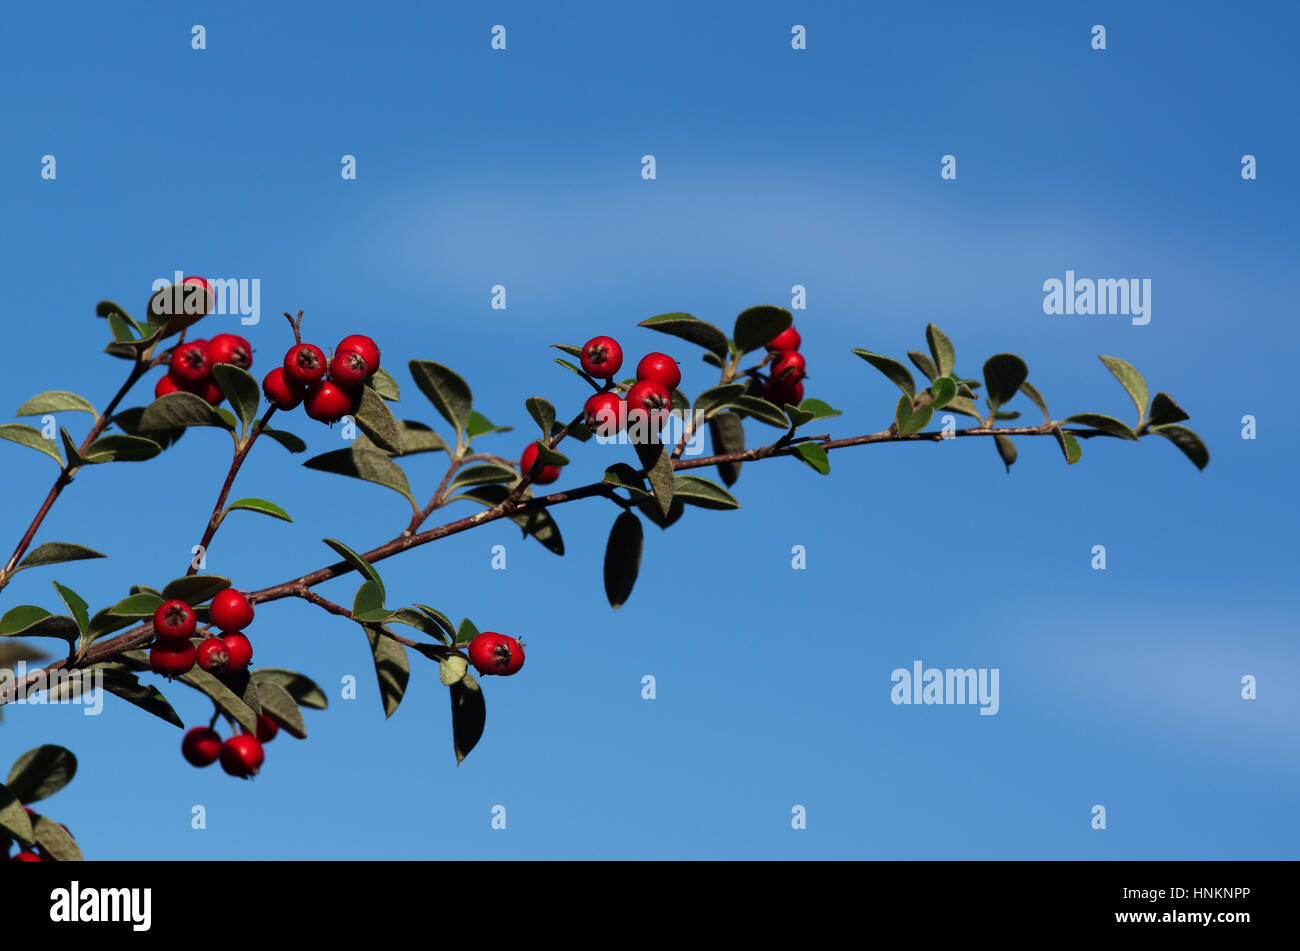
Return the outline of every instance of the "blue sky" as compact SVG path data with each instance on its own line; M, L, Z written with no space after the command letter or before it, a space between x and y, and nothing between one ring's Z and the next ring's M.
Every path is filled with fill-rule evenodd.
M1293 615L1296 444L1284 434L1292 397L1296 183L1284 164L1297 150L1293 11L1123 4L931 4L914 11L828 3L601 5L182 5L130 4L15 8L3 37L0 264L11 351L0 393L12 408L42 389L74 389L102 406L117 384L93 304L107 296L140 316L152 281L176 271L261 280L262 322L248 329L259 377L288 345L280 311L305 309L307 334L327 346L351 331L373 335L404 388L403 414L445 427L404 372L411 357L450 364L473 385L478 409L517 430L481 446L514 457L532 432L522 401L536 393L575 413L585 385L553 364L547 346L611 332L633 356L660 349L681 358L690 395L713 382L695 347L633 326L653 314L684 310L728 328L739 310L808 288L808 309L795 314L809 364L808 392L845 411L828 429L846 436L886 427L898 392L850 349L905 355L932 320L950 335L967 376L996 351L1019 352L1057 417L1088 410L1132 418L1133 406L1095 356L1120 355L1183 405L1213 458L1199 473L1169 444L1090 441L1069 469L1050 439L1024 440L1011 476L978 440L836 451L826 479L789 459L745 466L736 513L695 510L665 533L650 525L639 585L617 614L604 602L599 569L614 507L593 500L556 509L569 553L561 560L499 523L383 563L391 604L421 601L529 641L523 674L486 683L488 732L463 766L454 765L445 688L419 656L402 707L385 723L362 632L305 604L278 602L257 611L255 663L307 671L331 694L330 710L308 713L309 740L275 739L262 775L248 784L182 762L179 731L113 699L97 719L76 708L9 708L0 729L0 761L40 743L63 743L81 758L78 779L46 805L94 858L770 857L831 858L1294 858L1300 666ZM65 494L38 537L91 544L112 560L23 572L4 593L4 604L55 604L53 578L99 605L182 573L225 470L224 435L197 430L157 460L87 470ZM313 471L270 444L254 452L235 490L285 505L295 523L232 516L213 545L208 566L257 589L332 561L325 535L367 549L400 529L407 503L386 490ZM1152 321L1044 316L1042 283L1065 274L1153 281ZM892 705L890 672L920 659L926 666L999 668L1000 708ZM7 443L3 535L17 539L55 474L47 458ZM585 484L627 450L577 446L561 486ZM300 414L283 423L321 453L344 443ZM208 701L179 686L164 689L188 723L207 720ZM417 495L429 495L440 474L428 456L407 466ZM351 577L321 589L342 602L356 589ZM791 25L807 26L808 50L790 50ZM1241 155L1257 156L1259 179L1241 180ZM957 180L940 180L941 155L957 156ZM508 570L490 570L492 545L507 546ZM507 51L488 48L496 23L507 26ZM1092 25L1107 26L1107 50L1090 49ZM340 179L342 155L357 156L357 180ZM489 308L492 285L507 287L507 310ZM1107 830L1089 828L1092 805L1107 807ZM194 23L207 27L207 50L189 48ZM347 674L360 682L357 701L338 698ZM1093 545L1107 546L1107 570L1090 569ZM1258 439L1240 438L1244 414L1258 418ZM208 829L189 828L194 804L207 808ZM657 677L657 700L640 699L644 674ZM1245 674L1258 678L1258 699L1240 699ZM806 547L807 570L791 570L792 546ZM657 180L639 175L645 153L657 157ZM793 805L807 807L807 829L790 828ZM40 178L44 154L56 156L57 179ZM507 829L489 827L496 804L507 807Z

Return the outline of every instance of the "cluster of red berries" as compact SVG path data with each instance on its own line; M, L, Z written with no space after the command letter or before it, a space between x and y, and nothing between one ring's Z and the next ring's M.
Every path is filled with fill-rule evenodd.
M14 843L5 835L0 832L0 843L3 847L7 860L14 862L26 862L57 861L57 859L41 845L33 843L11 856L8 851ZM31 808L26 808L27 815L35 820L37 815ZM59 823L62 828L71 834L66 825Z
M302 403L309 418L331 424L359 409L363 384L380 368L380 349L370 337L354 333L341 340L330 358L316 345L299 341L286 352L282 366L272 369L264 378L262 386L266 398L280 410L292 410Z
M494 632L484 632L477 635L471 642L468 649L469 661L480 674L509 676L517 672L523 665L525 660L523 643L515 638Z
M199 339L180 343L172 350L167 373L155 385L155 398L179 391L189 392L199 396L215 406L224 399L224 395L212 375L213 366L220 364L230 364L246 370L252 365L252 348L247 339L234 334L222 333L214 336L211 340Z
M794 327L790 326L766 344L770 361L770 376L764 386L764 398L779 406L786 404L798 406L804 396L805 359L799 351L802 339Z
M600 437L613 437L625 426L648 426L654 433L661 429L672 409L672 391L682 382L678 363L665 353L653 352L643 357L637 365L636 380L622 397L613 392L596 393L584 403L584 419L590 429ZM617 341L607 336L598 336L588 341L581 349L580 358L583 370L591 376L605 379L609 384L622 365L624 353Z
M208 767L219 760L223 769L227 774L240 778L247 778L257 774L265 760L263 745L275 738L279 731L279 724L263 713L257 715L256 734L241 732L223 740L213 727L195 727L188 731L183 739L181 749L183 757L195 767Z
M153 620L156 638L149 655L150 666L155 672L171 677L183 675L196 665L208 672L218 675L246 670L253 655L251 643L243 632L253 619L253 607L244 595L232 588L226 588L213 596L209 610L210 622L222 633L205 637L193 642L198 620L193 607L184 600L174 599L165 602L156 609Z

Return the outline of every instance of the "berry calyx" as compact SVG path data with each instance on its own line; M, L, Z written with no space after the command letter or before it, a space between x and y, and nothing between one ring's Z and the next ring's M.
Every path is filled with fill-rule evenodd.
M678 386L681 380L681 373L678 364L670 357L664 353L653 352L642 358L637 367L636 376L638 381L649 381L658 383L670 391Z
M154 394L156 399L174 392L179 392L181 389L169 373L159 379L155 386Z
M152 670L169 678L184 674L193 668L195 661L195 648L188 639L161 639L156 641L150 651L149 662Z
M581 349L580 359L582 368L585 372L594 377L608 379L618 372L623 362L623 351L617 341L608 336L597 336L588 341Z
M778 351L776 358L773 363L771 373L773 378L788 384L795 384L802 380L805 375L806 361L802 354L793 350Z
M369 369L370 374L379 369L381 352L371 337L359 334L354 334L346 337L341 340L335 350L336 354L343 351L352 350L359 353Z
M323 351L315 345L299 343L289 349L284 358L283 367L289 377L300 384L307 385L323 379L328 365Z
M552 465L543 465L531 480L535 484L547 484L555 482L559 478L561 471L560 467ZM528 444L523 452L520 466L522 474L527 475L531 472L539 454L538 444L534 442Z
M801 337L793 325L770 340L765 346L768 351L797 350L801 347Z
M252 364L252 348L248 340L238 335L227 333L220 333L211 338L208 344L208 353L210 361L213 365L222 364L229 364L247 370Z
M256 721L256 737L260 743L268 743L276 737L280 728L276 722L264 714L258 713Z
M192 765L200 768L208 766L216 762L220 754L222 743L220 736L213 730L207 727L195 727L188 731L183 739L181 750L184 758Z
M253 620L254 612L252 605L242 593L233 588L227 588L218 592L212 599L210 607L210 621L224 633L241 630L249 625Z
M156 609L153 619L155 633L161 638L170 639L188 639L194 632L197 620L194 610L187 602L179 599L173 599L165 602Z
M219 757L223 771L238 778L246 778L256 774L264 762L264 751L261 744L256 737L249 734L238 734L229 738L221 745Z
M178 385L202 383L210 377L211 365L206 340L200 339L180 344L173 350L169 364L170 374Z
M231 655L222 637L210 637L202 640L196 648L196 662L200 668L210 673L219 674L225 671L229 664Z
M229 657L225 668L225 672L238 672L246 669L251 661L253 654L253 650L250 640L241 632L236 631L222 635L222 639Z
M329 424L333 424L353 411L357 394L350 389L328 380L323 380L308 386L304 402L306 414L312 419Z
M626 425L631 429L649 427L651 432L658 432L663 426L672 407L671 393L662 383L650 380L641 380L630 387L626 395Z
M371 368L360 351L354 349L338 350L329 365L329 378L336 383L346 386L354 386L363 382L371 374Z
M302 401L306 392L306 387L290 377L285 371L283 367L275 367L265 376L262 385L263 392L269 402L281 410L290 410L298 406Z
M495 632L482 632L471 641L468 651L469 661L481 675L505 675L513 660L512 645L518 646L514 639ZM517 664L522 665L522 650Z
M764 387L764 398L780 407L786 404L797 406L803 401L804 387L800 381L789 385L773 378Z
M624 417L625 402L615 393L597 393L587 399L584 405L584 420L587 426L594 434L604 437L611 437L617 434L624 424Z

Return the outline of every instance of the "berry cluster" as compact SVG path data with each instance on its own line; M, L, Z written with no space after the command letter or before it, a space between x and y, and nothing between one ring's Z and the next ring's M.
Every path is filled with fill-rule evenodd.
M274 368L264 378L262 386L266 399L281 410L292 410L302 403L309 418L329 424L357 411L360 405L363 384L380 368L380 349L370 337L358 334L349 335L341 340L330 357L317 345L302 342L299 331L300 313L298 321L290 318L296 342L286 353L281 367Z
M482 632L471 641L468 650L469 661L480 674L509 676L517 672L523 665L525 660L523 643L515 638L494 632Z
M223 769L227 774L239 778L248 778L257 774L265 760L263 745L275 738L279 731L279 725L264 713L257 716L255 735L245 732L235 734L224 740L212 727L195 727L188 731L183 739L181 749L183 757L195 767L208 767L219 760Z
M786 404L797 406L804 398L805 359L799 351L801 337L792 325L766 344L770 362L770 375L764 386L764 398L779 406Z
M153 620L156 638L149 655L150 666L155 672L171 677L183 675L196 665L206 671L218 675L246 670L253 655L251 643L243 631L252 621L254 613L252 605L244 595L232 588L226 588L213 596L209 609L210 622L222 633L195 639L197 616L193 607L184 600L174 599L165 602L156 609Z
M682 382L678 363L666 354L654 352L643 357L637 365L636 380L621 397L615 392L596 393L585 402L583 412L586 425L600 437L613 437L625 426L648 426L649 432L659 432L672 409L672 391ZM610 384L623 363L623 350L616 340L607 336L598 336L588 341L581 349L580 358L583 370L592 377L603 378Z
M7 861L16 862L41 862L58 861L53 855L38 843L27 843L20 846L20 851L12 855L8 854L14 843L12 838L0 828L0 849ZM30 808L25 808L26 812L31 819L35 820L39 816ZM66 833L71 834L66 825L59 823Z
M214 336L211 340L199 339L180 343L172 351L167 372L155 385L155 398L179 391L189 392L199 396L215 406L224 399L224 395L212 375L212 368L219 364L230 364L246 370L252 365L252 348L247 339L234 334L222 333Z

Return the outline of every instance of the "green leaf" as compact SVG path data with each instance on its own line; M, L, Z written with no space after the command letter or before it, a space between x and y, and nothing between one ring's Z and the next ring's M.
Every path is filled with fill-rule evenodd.
M460 681L468 671L468 663L466 658L457 652L447 656L439 657L439 674L441 683L446 686L450 686Z
M1051 429L1062 451L1068 464L1072 465L1081 459L1081 448L1073 435L1064 432L1059 424Z
M411 491L406 474L388 455L377 450L367 450L355 445L348 448L335 450L316 456L303 463L304 467L314 470L338 474L366 481L392 489L408 500L414 510L419 510Z
M562 358L554 358L554 362L572 371L583 379L597 390L602 389L602 386L578 366L569 361Z
M766 400L752 395L747 395L736 398L732 403L732 407L761 422L783 429L788 429L790 422L782 410Z
M30 551L17 566L15 571L27 568L86 559L105 558L107 555L82 545L62 542L48 542L40 545Z
M676 312L658 315L641 322L637 326L645 327L674 336L703 347L725 361L729 355L728 337L719 328L712 324L698 319L689 314Z
M941 376L934 362L931 357L918 351L909 350L908 355L915 366L931 381Z
M477 627L468 618L464 618L457 627L455 641L455 645L460 646L470 643L480 633Z
M91 617L91 621L85 638L92 642L136 623L137 619L132 617L121 617L112 613L111 608L103 608Z
M72 641L79 637L80 631L76 621L70 617L52 614L44 609L33 605L19 605L6 612L0 619L0 636L47 636Z
M231 587L230 578L214 575L192 575L174 579L166 585L161 592L162 600L180 599L191 605L197 605L209 600L221 591Z
M31 821L20 799L4 785L0 785L0 829L8 832L10 836L22 842L31 842L35 839Z
M124 321L135 330L139 336L144 336L146 331L125 309L115 302L110 300L102 300L96 304L96 315L101 318L111 318L115 316Z
M650 483L655 500L658 503L661 515L667 515L671 503L674 486L674 472L668 447L661 444L634 444L634 448Z
M582 347L573 345L551 345L552 348L557 349L576 358L581 358L582 351Z
M913 410L913 400L906 396L900 396L896 409L896 423L899 433L903 435L910 435L921 431L929 422L933 414L932 406L927 405L917 409Z
M146 408L138 423L138 431L145 432L172 430L189 426L213 426L230 430L235 428L226 420L205 400L194 394L183 391L167 394L157 399Z
M1010 412L1002 411L995 411L994 416L995 420L1011 420L1018 419L1021 414L1017 411Z
M297 436L289 432L268 427L261 430L259 435L272 439L292 453L304 452L307 447L305 442Z
M86 412L97 418L98 413L90 402L80 395L67 391L56 390L44 392L27 400L16 411L15 416L36 416L71 411Z
M684 503L679 499L674 499L671 504L667 513L662 512L658 502L653 497L636 499L635 504L644 516L662 529L667 529L684 515L685 508Z
M1193 463L1199 470L1203 470L1208 464L1209 458L1208 450L1197 434L1188 428L1174 424L1165 424L1151 427L1150 431L1158 434L1174 443Z
M413 420L401 420L403 456L434 451L449 451L445 441L427 425ZM481 420L486 423L485 419L475 412L471 414L467 435L471 438L497 430L489 429L481 432L476 430L476 421Z
M678 475L675 480L674 498L680 497L684 503L703 508L723 510L740 508L740 504L726 489L704 478L687 475Z
M365 632L370 644L381 698L386 718L392 716L403 698L409 679L410 671L409 660L403 646L389 637L384 636L370 626L365 626Z
M711 443L714 455L723 455L744 451L744 431L742 419L735 412L723 412L712 417L709 421ZM725 485L729 487L738 480L742 464L738 462L722 462L717 464L719 475Z
M987 400L991 409L995 411L1013 398L1027 378L1028 372L1027 364L1018 356L1008 353L1001 353L989 358L983 368Z
M1121 359L1100 354L1099 358L1121 384L1130 396L1138 410L1138 425L1142 423L1144 413L1148 400L1148 389L1143 377L1132 365Z
M68 607L70 615L76 622L80 632L84 634L88 629L90 620L87 603L73 590L57 582L52 582L64 603Z
M513 426L497 426L477 411L471 411L466 430L467 438L473 439L483 435L513 431ZM447 449L440 437L430 431L430 435L438 441L439 445L428 447L435 449ZM420 451L428 451L428 449L421 449Z
M362 387L359 407L354 415L356 423L374 445L383 450L393 453L401 453L403 448L401 442L402 432L386 402L370 387Z
M746 309L739 314L734 325L733 335L737 350L743 354L759 349L779 334L791 326L793 319L791 313L783 308L772 306L757 306Z
M842 415L841 411L833 408L823 401L813 398L806 398L800 403L798 408L802 415L807 416L806 422L835 417Z
M48 798L66 786L74 778L77 768L77 758L68 750L58 745L43 745L32 749L20 756L13 766L5 783L9 791L26 805Z
M647 496L651 495L641 474L627 463L620 462L606 469L602 481L627 489L635 495Z
M60 427L59 432L65 455L67 460L66 465L68 469L78 468L85 465L86 461L81 455L76 443L68 432L65 427Z
M232 409L246 428L258 417L262 396L260 387L256 379L244 369L230 364L218 364L212 367L212 374L216 383L230 403Z
M380 396L385 400L396 401L400 400L400 389L397 381L388 371L382 368L377 368L367 383Z
M736 399L744 394L745 385L741 383L732 383L711 388L700 394L694 405L694 413L707 415L721 408L730 404ZM674 409L678 404L674 400Z
M176 679L193 687L208 696L218 708L229 715L250 733L256 733L257 710L247 702L249 695L245 692L243 696L230 688L233 686L242 689L247 685L241 682L242 678L227 676L230 686L196 665L188 672Z
M1097 429L1116 437L1137 441L1137 435L1123 422L1107 415L1092 413L1073 414L1065 419L1064 423L1075 423Z
M938 376L947 376L953 372L955 361L955 350L949 338L933 323L928 323L926 330L926 338L934 363L938 370Z
M43 816L36 816L33 823L33 832L36 843L57 861L85 861L82 853L69 832L61 825Z
M892 381L909 399L915 397L915 382L909 371L900 363L888 357L862 349L854 349L852 352L864 359Z
M486 714L485 704L481 689L472 675L466 673L462 679L449 687L451 701L454 750L458 765L466 758L479 741L484 729Z
M260 690L264 684L271 683L283 687L300 706L322 710L328 708L328 701L326 695L316 683L301 673L281 668L258 668L252 675Z
M178 727L184 728L184 723L161 692L154 685L141 683L137 675L129 671L105 667L97 669L101 671L103 689L152 714Z
M519 473L513 468L494 463L486 463L460 469L448 488L453 489L462 486L469 486L496 483L513 483L519 479Z
M417 603L415 607L434 621L437 625L447 635L443 639L451 643L455 642L457 634L456 629L445 614L428 605Z
M288 733L298 739L304 739L308 736L306 726L296 701L286 688L272 681L257 682L258 695L263 714L272 719Z
M1147 419L1149 427L1181 422L1190 418L1188 414L1170 397L1163 392L1158 392L1152 400Z
M0 424L0 438L15 442L42 452L54 459L58 465L63 466L63 460L52 440L45 438L39 429L23 424Z
M542 397L533 396L526 399L526 407L529 413L541 429L543 438L548 438L555 423L556 415L553 405Z
M149 438L122 434L110 434L99 438L88 447L83 455L86 462L92 464L120 461L143 461L154 457L161 453L162 447L159 443Z
M943 408L946 412L952 412L971 417L982 422L983 418L980 414L978 408L971 399L961 396L957 396L947 402Z
M929 404L932 409L938 409L949 403L957 394L957 384L949 377L939 377L934 380L930 389L933 398Z
M604 560L604 584L607 598L612 608L616 610L624 604L632 592L640 567L643 543L643 531L640 519L630 511L623 511L614 522L609 535Z
M1020 392L1030 399L1040 410L1043 414L1044 420L1044 424L1050 420L1050 415L1046 402L1037 389L1027 381L1020 385Z
M376 569L359 554L341 542L334 539L326 538L322 541L339 554L355 569L364 576L378 585L385 600L386 594L383 583Z
M238 510L246 510L259 513L288 522L292 522L292 518L281 508L273 503L262 499L249 498L233 501L226 507L225 514Z
M797 444L793 448L794 457L805 463L819 473L825 475L829 474L830 469L828 455L825 449L816 443L806 442Z
M452 370L436 362L412 360L409 364L410 371L418 387L447 421L452 424L458 434L464 435L472 408L472 393L467 383Z
M211 291L193 283L165 287L152 294L146 307L146 316L151 334L161 331L158 339L164 339L176 334L197 322L215 308L215 298Z
M1018 453L1016 448L1010 437L998 433L994 438L997 450L1006 468L1008 474L1012 465L1016 462Z
M392 613L388 619L388 623L403 623L449 644L449 636L454 637L454 631L448 620L446 629L431 615L426 612L412 608L400 608Z
M540 441L535 441L538 450L537 463L540 467L553 466L563 467L569 464L569 459L564 455L553 449L546 446Z
M366 580L360 586L355 596L352 611L353 619L362 622L386 622L394 613L384 608L384 593L374 581Z
M119 617L130 617L151 618L164 599L151 593L140 593L128 597L120 601L109 609L111 613Z

